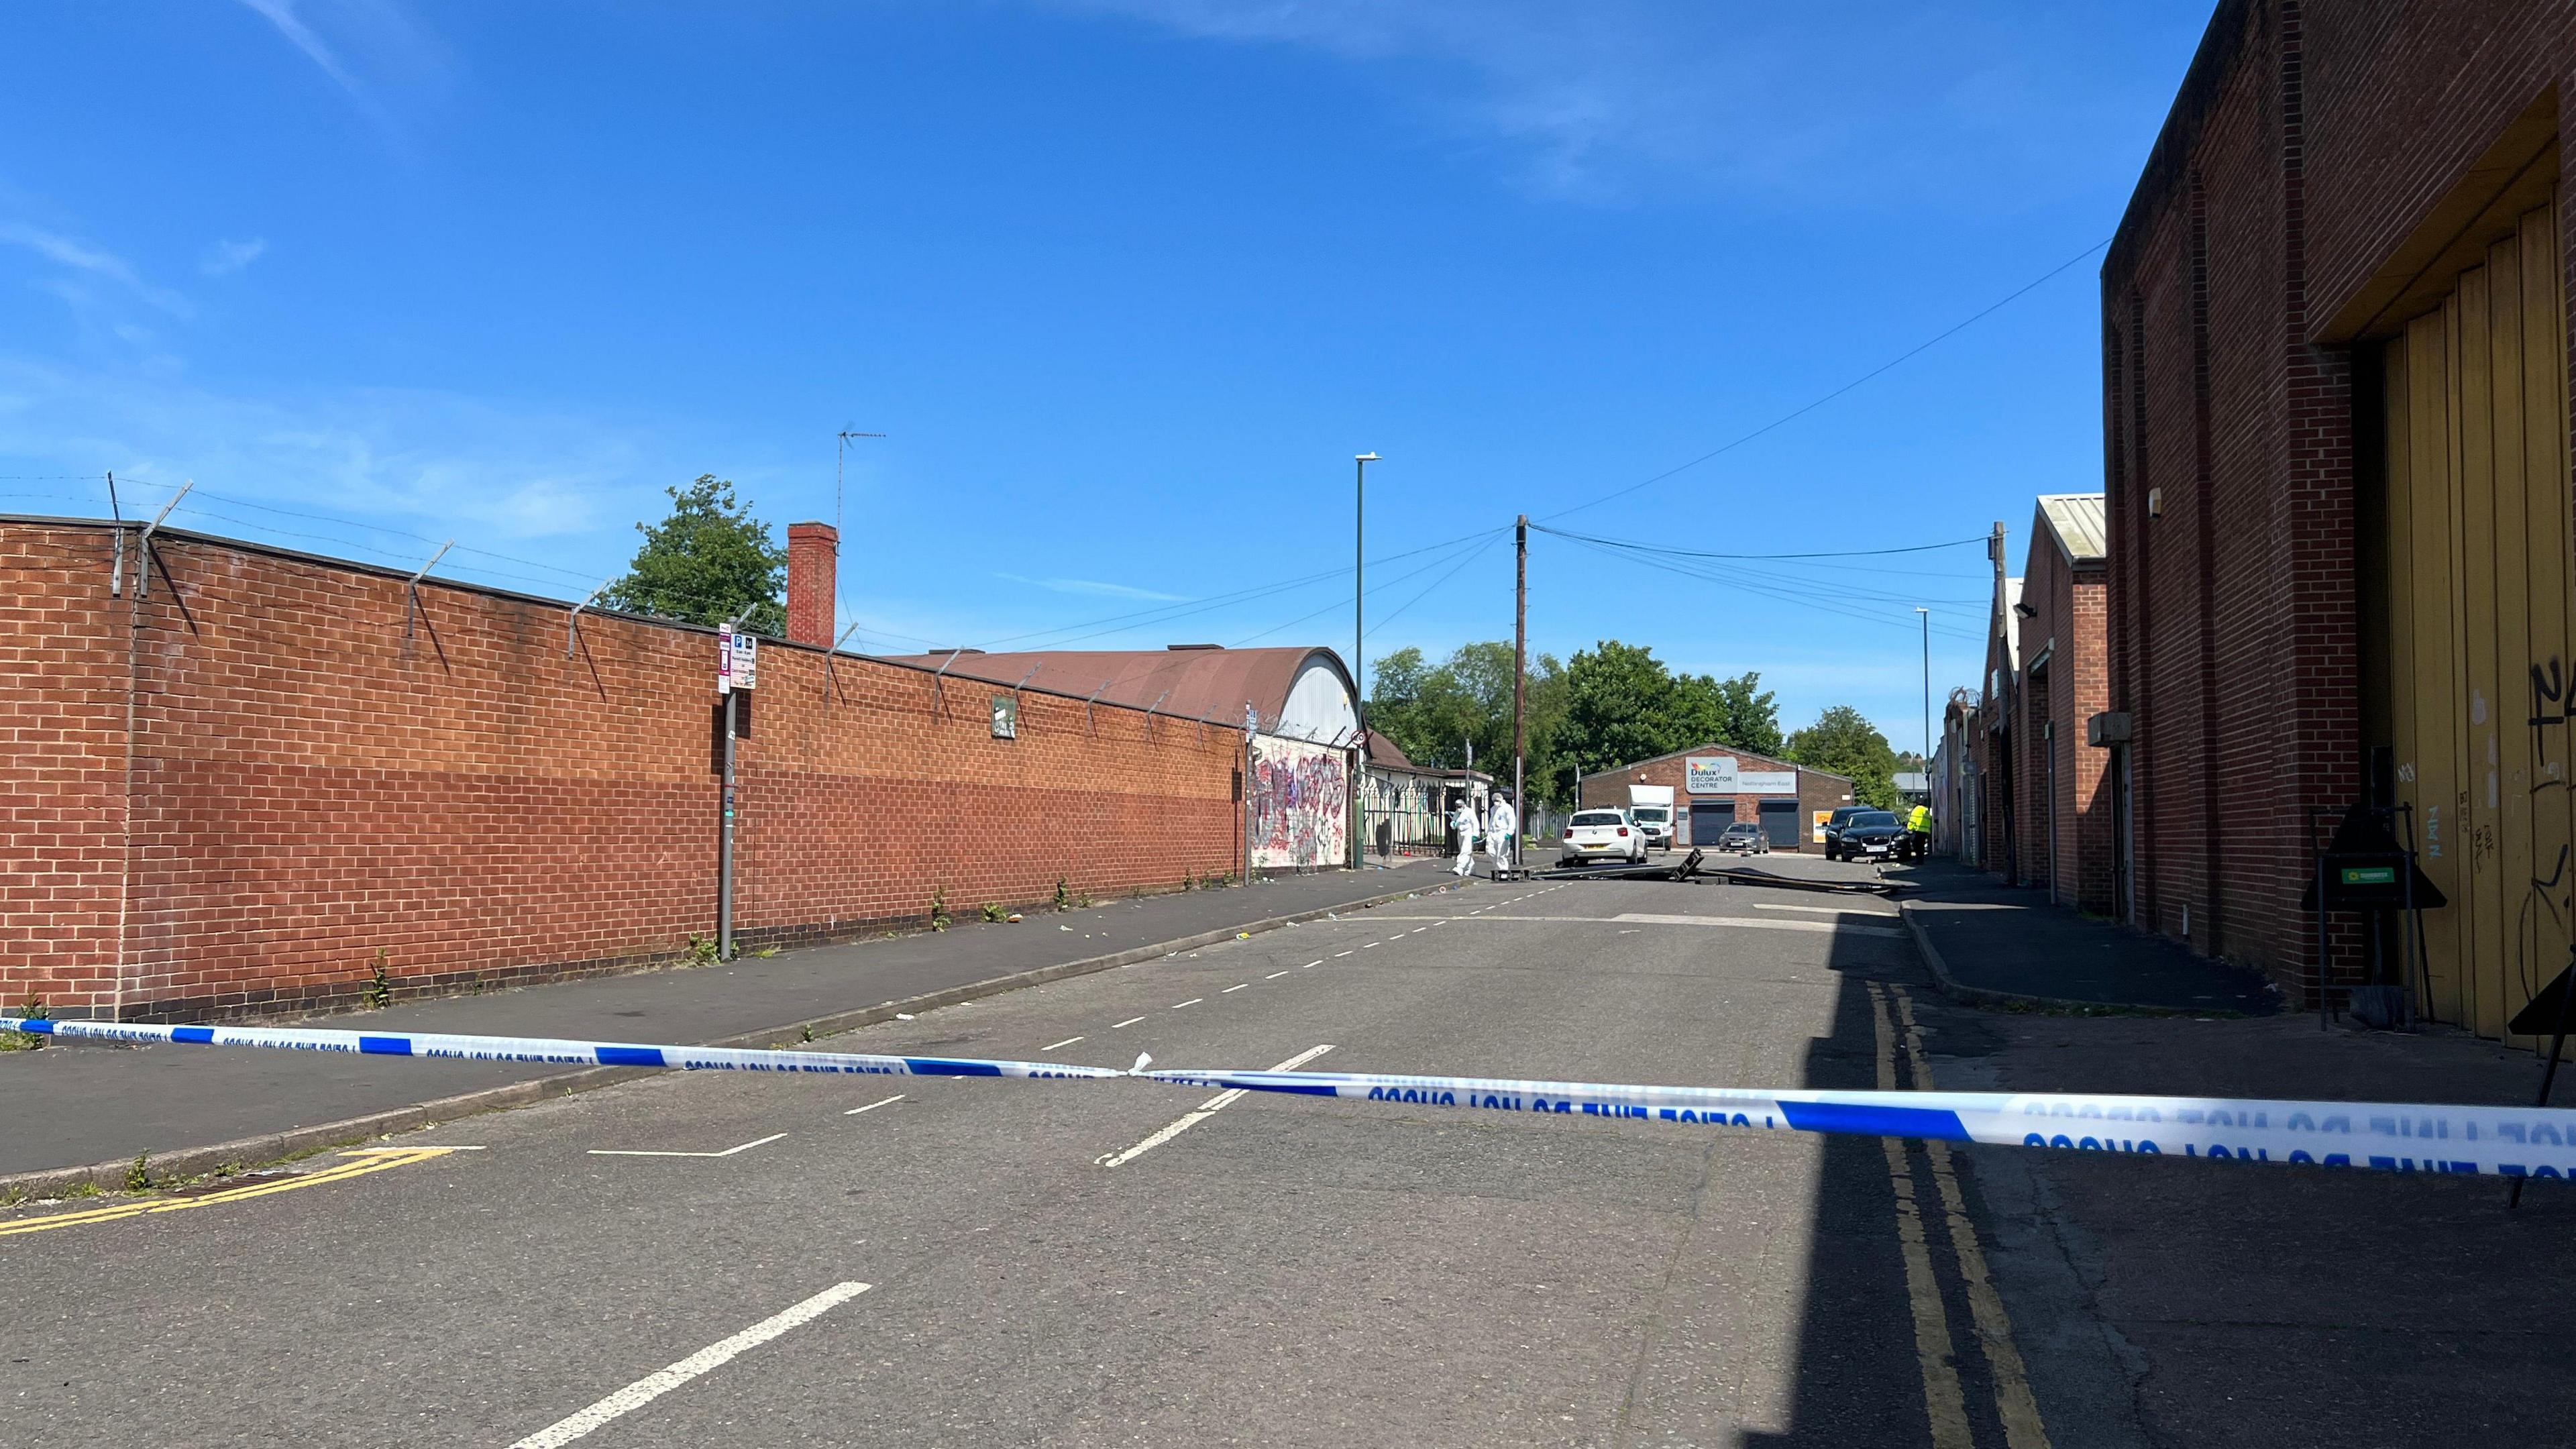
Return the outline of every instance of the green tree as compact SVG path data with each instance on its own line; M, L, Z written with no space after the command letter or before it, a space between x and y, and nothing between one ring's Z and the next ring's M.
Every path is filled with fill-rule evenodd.
M1853 707L1839 705L1824 710L1814 724L1793 734L1787 742L1787 757L1795 763L1851 779L1856 803L1882 809L1894 809L1898 801L1892 778L1897 760L1885 736Z
M1368 722L1419 764L1441 769L1466 766L1471 741L1476 768L1508 782L1512 766L1513 653L1509 641L1478 641L1461 646L1442 662L1432 665L1418 648L1401 649L1374 661ZM1563 711L1563 668L1554 657L1542 654L1530 659L1525 690L1524 737L1528 792L1540 801L1562 801L1567 795L1551 747Z
M1749 672L1733 678L1719 679L1706 675L1680 675L1675 681L1682 734L1688 737L1670 748L1681 749L1713 743L1777 759L1785 746L1777 715L1775 693L1759 689L1759 672Z
M1696 722L1687 717L1682 691L1666 666L1647 648L1604 639L1591 650L1578 652L1567 667L1567 696L1560 755L1583 775L1706 742L1685 737Z
M732 483L701 474L689 488L666 488L674 504L669 516L657 524L637 524L645 539L625 574L602 591L602 602L616 610L708 626L722 624L750 607L744 626L757 633L777 638L784 632L784 611L778 599L785 586L786 550L775 542L768 525L735 499Z

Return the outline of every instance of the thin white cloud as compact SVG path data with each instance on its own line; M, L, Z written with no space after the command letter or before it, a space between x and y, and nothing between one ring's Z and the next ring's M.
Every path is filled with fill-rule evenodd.
M219 278L240 272L265 253L268 245L263 238L252 238L247 240L220 240L207 254L200 264L200 273L211 278Z
M2059 187L2092 175L2102 146L2127 144L2129 122L2117 98L2075 87L2096 70L2063 64L2065 50L2102 51L2126 42L2126 32L2010 5L1809 7L1689 6L1610 0L1575 6L1523 0L1032 0L1052 8L1122 17L1199 40L1303 49L1343 61L1380 84L1390 102L1474 147L1495 147L1519 184L1551 198L1602 202L1683 186L1843 204L1944 196L1971 174L1988 197L2006 180ZM2170 89L2170 77L2140 75L2141 90ZM2033 30L2058 31L2056 47L2029 43Z
M1083 579L1035 578L1000 572L996 577L1060 593L1127 599L1154 602L1174 602L1186 600L1189 596L1156 591L1117 583Z
M0 356L0 389L10 420L0 454L66 474L114 468L119 476L158 481L194 477L211 491L329 516L500 545L533 540L602 540L621 557L633 547L622 524L655 513L658 471L638 446L636 425L574 413L507 406L425 389L337 389L255 396L218 391L145 369L70 368L53 362ZM374 535L245 513L241 519L199 524L226 532L239 525L311 530L334 537L293 543L333 554L362 548Z
M0 244L22 248L62 268L119 284L132 294L165 311L185 317L193 310L190 303L180 294L149 284L128 261L109 251L53 231L20 222L0 221ZM95 296L86 288L56 285L48 288L77 306L86 304Z
M354 97L364 98L365 93L356 78L343 65L337 56L295 12L293 0L240 0L245 6L266 19L311 60L335 83Z

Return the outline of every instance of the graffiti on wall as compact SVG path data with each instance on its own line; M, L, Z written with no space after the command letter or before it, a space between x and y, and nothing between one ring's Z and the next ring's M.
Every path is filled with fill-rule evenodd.
M1261 735L1253 741L1251 865L1261 869L1289 869L1339 865L1347 859L1350 785L1346 753L1304 741Z

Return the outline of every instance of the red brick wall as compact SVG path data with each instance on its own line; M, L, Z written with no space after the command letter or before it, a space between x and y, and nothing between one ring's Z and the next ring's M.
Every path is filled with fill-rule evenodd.
M2042 519L2035 518L2021 601L2034 612L2019 624L2023 658L2036 673L2015 696L2018 715L2012 727L2024 747L2014 752L2020 879L2050 889L2057 901L2104 914L2112 909L2112 820L2106 794L2108 753L2085 744L2087 720L2107 707L2108 677L2105 652L2106 598L2103 569L2097 564L2071 566ZM2048 753L2055 755L2054 878L2052 885Z
M2362 792L2350 349L2322 342L2329 321L2357 298L2519 115L2551 94L2576 95L2576 8L2503 0L2397 0L2375 5L2227 0L2217 10L2102 269L2107 493L2111 537L2109 702L2132 715L2138 923L2266 968L2295 993L2311 990L2314 924L2297 903L2307 874L2308 811L2347 804Z
M107 528L0 524L15 594L0 611L0 640L20 681L36 669L66 681L61 691L10 690L13 793L0 997L176 1017L346 1004L365 988L378 949L404 992L517 982L666 957L714 929L719 789L711 633L587 614L568 656L565 606L429 583L410 612L401 578L190 536L163 535L152 593L137 614L132 774L123 771L127 626L109 587ZM990 738L989 686L947 682L940 709L927 673L778 643L767 647L739 758L737 933L755 944L919 919L943 886L952 909L1047 898L1059 873L1095 895L1174 886L1186 874L1236 869L1240 733L1030 694L1014 741ZM131 780L131 844L115 828Z
M0 1005L14 1011L36 996L61 1015L104 1014L115 1005L113 983L124 864L126 619L129 599L108 596L112 541L106 531L0 530L0 714L0 937Z

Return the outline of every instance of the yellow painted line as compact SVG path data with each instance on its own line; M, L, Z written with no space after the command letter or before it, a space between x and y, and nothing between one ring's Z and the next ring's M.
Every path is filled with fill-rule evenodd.
M1963 1193L1953 1169L1950 1144L1934 1140L1926 1146L1981 1345L1994 1374L1998 1409L2009 1449L2051 1449L2005 1307L1995 1286L1976 1233L1966 1212ZM1901 986L1890 990L1903 1025L1903 1040L1917 1089L1930 1089L1933 1084L1909 995Z
M343 1154L354 1159L321 1171L255 1183L197 1197L162 1199L140 1199L110 1206L0 1223L0 1236L20 1235L61 1228L119 1221L141 1216L221 1205L291 1190L332 1183L446 1156L455 1149L443 1147L361 1149Z
M1932 1441L1936 1449L1974 1449L1946 1314L1934 1274L1917 1197L1917 1185L1904 1143L1895 1137L1881 1139L1895 1196L1898 1234ZM1875 1010L1877 1086L1881 1090L1896 1089L1894 1046L1884 998L1878 983L1869 983Z

